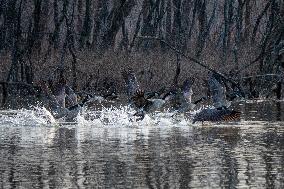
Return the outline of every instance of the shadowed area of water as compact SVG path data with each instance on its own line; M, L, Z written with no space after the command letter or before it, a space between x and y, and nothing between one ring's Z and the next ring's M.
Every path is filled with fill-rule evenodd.
M51 118L45 109L13 111L0 111L0 188L7 188L283 188L284 182L283 178L284 156L284 102L262 102L253 101L241 103L235 107L243 112L241 121L233 123L201 124L192 125L190 121L181 119L177 121L165 116L154 121L149 118L142 122L129 122L129 115L124 109L118 110L106 110L100 114L100 118L89 121L82 118L78 118L78 123L59 123ZM87 116L97 118L96 112Z

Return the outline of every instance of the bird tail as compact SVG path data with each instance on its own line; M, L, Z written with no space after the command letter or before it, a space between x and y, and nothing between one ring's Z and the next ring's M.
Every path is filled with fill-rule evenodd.
M239 120L241 115L241 112L233 110L230 110L230 113L225 115L224 115L222 119L224 120L222 121L230 121Z

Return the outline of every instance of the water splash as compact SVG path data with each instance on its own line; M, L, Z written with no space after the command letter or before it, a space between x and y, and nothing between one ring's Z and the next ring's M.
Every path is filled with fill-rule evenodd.
M6 110L0 111L0 124L5 125L31 125L35 126L44 125L48 125L56 123L56 121L52 115L46 108L42 107L33 107L29 110L30 109L10 110Z
M136 121L136 117L132 115L134 115L136 111L128 106L121 106L117 107L113 106L109 108L102 108L102 110L98 111L86 111L77 118L77 121L86 123L91 124L97 124L107 126L113 126L117 127L122 126L126 127L133 126L137 126L142 125L147 126L145 125L155 124L155 120L151 118L147 115L145 117L142 121Z
M108 108L103 108L100 110L90 110L86 109L81 112L76 118L74 122L67 122L63 119L55 119L52 115L46 108L42 107L33 107L30 109L10 110L6 110L0 111L0 124L5 125L37 126L44 125L72 125L76 124L81 125L88 125L100 127L108 126L109 127L136 127L143 126L143 127L152 125L161 126L171 126L174 124L184 125L188 125L188 120L182 115L176 115L170 112L156 112L145 116L145 118L141 121L137 121L134 115L136 111L128 106L121 106L123 105L117 107L113 106Z
M200 111L205 107L201 107L194 111L184 114L169 111L159 112L155 112L150 114L146 114L145 118L141 121L137 121L137 117L133 116L135 114L135 110L128 106L119 105L121 106L102 107L102 109L98 110L83 109L83 111L75 118L74 122L66 122L64 118L60 119L55 119L52 115L46 108L42 107L33 107L30 109L10 110L0 111L0 124L9 125L34 126L45 125L49 126L56 125L60 126L65 125L81 125L85 126L106 127L144 127L149 126L166 127L179 126L177 127L190 126L188 125L194 126L199 124L192 125L192 119L194 115ZM206 108L211 108L208 105Z

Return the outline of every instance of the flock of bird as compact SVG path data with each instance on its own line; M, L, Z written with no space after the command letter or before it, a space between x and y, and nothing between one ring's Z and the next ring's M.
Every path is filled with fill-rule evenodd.
M130 103L137 111L134 116L139 116L138 120L143 119L146 114L161 110L165 107L169 107L170 111L174 112L178 114L193 111L197 104L202 101L207 99L207 97L202 97L198 100L192 103L192 96L193 92L192 88L194 83L194 78L189 78L184 81L182 87L175 87L161 94L155 93L145 94L143 90L139 86L137 79L132 69L122 71L122 74L127 88L127 92ZM237 111L229 109L231 102L226 99L226 91L224 86L218 81L218 77L213 73L209 73L208 84L212 99L214 105L209 107L204 108L193 116L193 123L198 121L202 122L207 121L215 122L222 121L231 121L240 119L241 113ZM237 95L230 99L233 100Z
M128 104L135 109L136 113L132 116L137 117L136 121L143 120L146 114L153 114L162 111L166 108L175 114L180 114L194 111L197 104L209 98L203 97L193 102L192 101L194 78L189 78L184 81L182 87L174 87L167 91L159 92L150 92L146 93L141 88L136 77L135 73L132 69L122 70L122 76L125 82L128 99ZM65 120L70 121L74 120L80 112L85 104L90 101L102 98L102 97L87 94L80 103L77 99L77 95L67 83L62 73L59 78L57 81L40 82L40 87L42 91L42 104L49 109L55 118L65 118ZM239 111L231 110L230 107L231 102L226 99L226 92L225 88L215 73L209 73L208 85L213 104L212 106L203 108L192 116L193 123L206 121L213 122L239 120L241 114Z

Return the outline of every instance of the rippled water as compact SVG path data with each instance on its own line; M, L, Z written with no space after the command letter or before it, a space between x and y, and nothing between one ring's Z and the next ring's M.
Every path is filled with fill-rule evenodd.
M106 110L99 112L85 112L86 119L79 117L77 123L66 123L55 121L45 109L38 108L34 110L0 111L0 188L7 188L283 188L284 144L284 102L241 102L238 107L243 113L241 122L236 123L198 124L193 125L188 121L181 118L177 121L160 114L155 121L148 117L142 122L129 122L129 114L125 108Z

